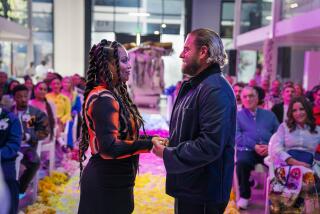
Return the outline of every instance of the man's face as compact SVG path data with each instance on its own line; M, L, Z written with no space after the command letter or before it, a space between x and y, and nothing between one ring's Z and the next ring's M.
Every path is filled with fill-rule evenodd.
M292 87L286 87L283 92L282 94L283 100L285 104L289 104L291 100L295 95L295 89Z
M242 87L238 86L240 85L236 85L233 87L234 93L235 93L237 102L241 102L241 97Z
M281 91L280 92L281 83L277 80L276 80L272 82L271 91L271 93L275 96L279 96Z
M201 67L199 55L199 51L195 44L194 43L195 38L194 36L189 34L185 42L183 51L181 52L180 57L181 58L183 62L182 66L182 70L183 74L188 74L186 75L194 76L196 75L199 68Z
M19 91L15 93L14 98L15 101L18 108L21 109L27 108L28 102L28 91L26 90L22 90L24 91Z
M244 88L242 91L241 96L241 100L244 107L251 110L255 109L258 105L258 96L256 92L252 89Z
M6 73L2 72L0 72L0 85L4 85L7 81L8 78Z

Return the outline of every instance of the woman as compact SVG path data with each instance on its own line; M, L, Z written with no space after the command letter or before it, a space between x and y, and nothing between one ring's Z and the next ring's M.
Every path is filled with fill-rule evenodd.
M24 77L24 85L28 88L29 92L29 98L32 99L34 98L33 90L34 86L33 82L30 76L26 75Z
M50 132L49 139L52 140L54 136L55 120L55 113L53 104L48 102L46 98L46 95L48 91L47 85L43 82L38 82L34 87L34 94L35 98L29 101L29 104L39 109L44 112L48 116L49 128Z
M20 84L19 81L15 80L11 80L11 81L8 86L8 90L6 94L2 96L1 103L0 103L3 107L7 109L11 109L14 105L15 103L13 97L13 93L12 95L13 90L16 86Z
M70 99L72 108L71 111L71 115L72 119L68 122L68 130L67 143L67 147L72 150L74 145L73 144L73 143L76 139L76 134L74 137L73 131L74 123L78 121L75 121L76 116L81 112L81 101L76 91L74 91L74 86L73 86L71 77L64 77L62 81L62 94L66 96Z
M271 205L271 211L275 213L312 213L319 208L319 204L315 180L319 179L317 174L319 167L316 163L314 166L314 157L317 147L320 143L320 127L315 125L315 120L312 114L312 105L303 97L294 97L288 106L287 121L281 124L277 132L271 137L270 144L269 153L275 167L275 177L271 184L271 191L270 195Z
M129 78L131 67L126 50L119 43L102 40L101 42L93 46L89 54L89 68L87 72L87 81L84 96L84 102L82 111L84 122L82 128L82 140L79 145L80 153L80 168L82 172L82 163L86 158L85 153L90 144L90 147L92 156L84 170L80 180L81 188L80 201L78 213L82 214L97 213L95 214L110 213L128 214L132 213L134 208L133 189L138 166L138 153L150 151L154 143L159 143L162 139L156 137L150 138L139 138L139 129L143 124L143 120L137 108L132 102L128 94L127 87L125 83Z
M61 79L58 77L54 77L51 81L50 83L51 91L50 93L46 94L46 99L54 104L55 108L55 111L57 119L57 136L56 136L59 141L62 141L59 138L62 132L64 132L65 125L71 118L71 103L68 97L67 97L61 93Z

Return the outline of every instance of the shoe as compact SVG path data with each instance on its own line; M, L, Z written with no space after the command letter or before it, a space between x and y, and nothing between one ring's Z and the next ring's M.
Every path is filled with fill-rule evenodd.
M245 210L247 209L249 200L244 198L240 198L237 203L237 207L240 209Z
M26 193L20 193L19 196L19 200L23 199L26 195Z

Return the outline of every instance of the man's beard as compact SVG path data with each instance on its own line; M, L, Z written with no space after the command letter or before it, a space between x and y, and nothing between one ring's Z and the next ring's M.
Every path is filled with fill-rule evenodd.
M194 59L191 63L182 68L183 75L184 74L186 74L190 76L196 76L198 70L201 66L200 63L199 63L195 60Z

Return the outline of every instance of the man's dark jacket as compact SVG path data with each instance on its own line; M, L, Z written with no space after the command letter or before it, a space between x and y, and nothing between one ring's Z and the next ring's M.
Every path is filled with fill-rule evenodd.
M170 143L169 147L165 148L163 158L167 173L166 188L167 194L179 199L189 200L195 202L210 202L219 203L228 202L232 183L234 164L234 151L236 124L236 100L232 88L222 75L218 64L213 64L198 75L183 83L174 106L170 123Z
M15 160L17 156L17 152L19 151L21 143L22 138L22 134L21 125L19 120L14 114L10 112L3 108L0 114L0 146L1 160L1 164L5 179L9 179L16 180Z
M282 123L283 122L284 112L284 104L283 102L278 104L277 104L272 107L271 111L275 114L277 118L279 123Z

